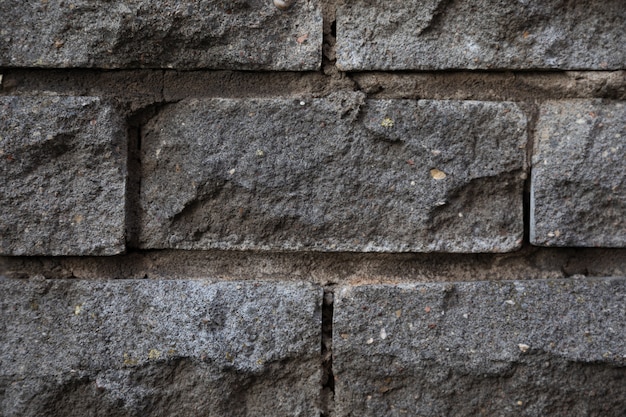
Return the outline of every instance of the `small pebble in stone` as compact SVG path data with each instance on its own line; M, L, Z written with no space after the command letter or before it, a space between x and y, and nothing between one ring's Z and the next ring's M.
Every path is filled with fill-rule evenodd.
M274 6L280 10L284 11L287 10L292 7L295 2L294 0L273 0L273 2Z
M436 180L442 180L446 178L446 173L436 168L434 168L430 170L431 177Z

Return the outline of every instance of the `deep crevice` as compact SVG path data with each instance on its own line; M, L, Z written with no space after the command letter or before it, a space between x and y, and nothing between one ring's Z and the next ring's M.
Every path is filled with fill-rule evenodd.
M127 165L126 188L126 205L125 209L126 237L126 246L135 246L137 241L139 223L138 209L140 190L141 165L139 152L141 147L141 130L140 126L132 126L128 123L127 128L128 145L127 148Z
M320 397L321 399L321 417L329 417L334 415L334 403L335 385L333 369L333 357L332 344L333 324L334 302L334 286L328 285L324 287L322 309L322 336L321 345L322 367L322 384Z
M526 148L527 170L527 176L524 183L523 198L523 212L524 232L523 245L527 247L531 246L530 239L530 234L532 217L531 194L532 166L532 160L534 149L535 133L539 115L539 105L536 103L530 105L528 109L524 109L527 116L527 143Z
M142 170L141 165L142 133L142 128L148 120L155 116L166 103L154 103L136 110L129 113L126 119L127 136L128 140L127 147L126 210L126 242L127 250L138 246L139 233L140 223L140 201L141 179Z

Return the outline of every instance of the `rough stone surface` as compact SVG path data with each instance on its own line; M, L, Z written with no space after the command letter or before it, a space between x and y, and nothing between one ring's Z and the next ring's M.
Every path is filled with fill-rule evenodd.
M94 97L39 96L35 97L0 97L0 253L7 255L109 255L123 252L125 248L125 196L127 148L123 121L111 106Z
M262 99L252 100L218 99L191 100L168 106L143 129L140 246L144 248L221 249L309 249L327 251L448 251L457 252L508 251L520 246L523 232L522 191L525 173L526 118L513 103L389 100L363 102L362 95L345 93L325 99Z
M600 279L388 285L377 285L341 288L336 291L333 336L336 416L441 416L445 415L464 416L623 416L626 408L626 279Z
M624 69L626 65L626 49L622 47L626 33L626 11L621 0L598 1L576 0L566 2L562 0L533 1L467 0L420 0L381 2L369 0L344 1L337 11L337 65L344 70L461 69L561 69Z
M92 281L0 280L0 312L0 414L7 417L41 416L319 416L321 318L321 289L310 284L237 282L120 280L116 281Z
M279 70L316 70L321 63L322 24L319 0L295 0L295 4L287 11L278 10L271 1L255 0L241 0L225 2L218 0L197 1L99 0L46 1L32 0L8 0L0 2L0 15L4 24L0 30L0 67L25 67L184 68L264 69Z
M531 218L530 239L532 244L548 246L583 246L626 247L626 148L623 143L626 138L626 107L624 102L574 100L549 102L542 105L536 130L531 187Z

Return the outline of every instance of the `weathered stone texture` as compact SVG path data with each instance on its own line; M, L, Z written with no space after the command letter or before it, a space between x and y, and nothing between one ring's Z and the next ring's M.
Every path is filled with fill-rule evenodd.
M441 416L445 415L464 416L490 415L507 416L624 416L626 404L626 279L607 279L516 281L399 285L370 285L342 288L336 291L333 336L336 416Z
M0 280L0 312L0 413L4 416L202 416L319 416L321 318L321 288L305 283L285 283L127 280L111 281L18 281Z
M337 11L337 63L342 70L461 69L598 69L626 69L626 50L623 45L626 34L626 10L621 0L598 1L577 0L566 2L559 0L536 1L464 0L420 0L381 2L366 0L344 1Z
M0 253L7 255L109 255L123 252L125 248L125 203L127 148L123 121L111 106L94 97L62 97L58 96L20 97L0 97Z
M522 236L522 191L525 173L526 118L513 103L389 100L364 102L360 94L339 94L327 99L259 99L253 100L219 99L188 100L167 107L142 130L141 248L222 249L301 249L331 251L445 251L458 252L507 251L520 247Z
M626 247L626 150L624 143L626 136L626 107L624 102L572 100L551 102L542 105L536 131L531 193L531 212L530 239L532 244L548 246L587 246Z
M31 0L8 0L0 2L2 25L0 29L0 67L23 67L186 68L266 69L270 70L316 70L321 65L322 26L321 13L318 0L296 0L294 6L286 11L280 11L270 1L256 0L241 0L224 2L218 0L198 1L98 0L47 1Z

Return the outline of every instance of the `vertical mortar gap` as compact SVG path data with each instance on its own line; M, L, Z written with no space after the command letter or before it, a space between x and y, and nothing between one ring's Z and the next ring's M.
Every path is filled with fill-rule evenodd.
M138 239L139 215L138 211L139 203L141 164L140 158L141 140L141 126L130 123L128 125L127 174L126 197L126 240L127 248L137 247Z
M322 313L322 332L321 345L322 367L322 384L320 396L321 400L321 417L329 417L334 415L334 395L335 391L334 376L332 365L332 359L333 355L332 348L333 321L334 305L334 287L325 285L323 294Z
M537 101L528 106L526 113L528 118L527 125L527 136L528 140L526 148L526 156L528 169L527 172L527 176L524 183L523 198L523 210L524 232L524 237L523 246L526 247L531 246L530 239L530 232L532 216L531 211L531 191L532 169L532 158L534 150L535 132L539 114L539 105Z
M165 98L166 80L166 70L162 70L161 73L161 81L160 98L161 102L165 102Z
M328 66L334 67L335 63L336 26L336 1L332 0L322 0L321 4L323 23L323 35L322 58L322 69Z
M139 242L139 237L141 224L140 219L140 200L142 163L141 159L143 127L147 122L158 114L158 112L168 103L162 102L155 102L147 105L129 113L126 119L128 142L127 177L126 207L127 251L138 248Z

